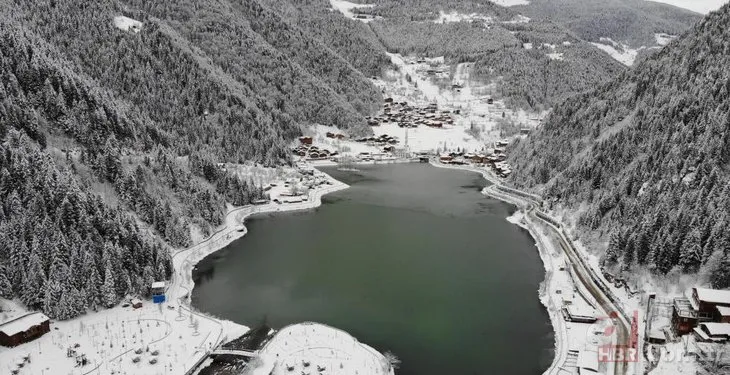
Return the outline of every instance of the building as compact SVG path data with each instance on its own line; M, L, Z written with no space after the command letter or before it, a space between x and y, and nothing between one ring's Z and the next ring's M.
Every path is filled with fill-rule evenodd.
M689 333L701 322L707 322L712 320L711 314L701 313L694 308L689 298L684 297L674 298L672 317L672 329L679 335L684 335Z
M313 138L308 136L303 136L298 138L301 144L308 145L312 145L313 141Z
M578 323L593 323L597 321L595 310L586 307L582 308L577 307L573 305L563 306L562 312L565 320L568 321Z
M693 331L698 341L713 342L727 342L730 338L730 324L724 323L709 322L707 323L702 323L697 327L693 329Z
M50 331L50 321L48 317L39 312L32 312L12 319L0 324L0 345L10 347L20 345L31 341Z
M703 288L692 288L692 296L691 301L693 308L700 312L712 314L716 314L718 306L725 307L730 307L730 290L719 290Z
M161 303L165 302L166 298L165 294L166 290L166 283L163 281L159 281L157 282L153 282L151 286L151 291L153 303Z
M647 339L649 343L656 344L665 344L666 342L666 335L664 331L660 329L654 328L652 328L648 335Z
M730 323L730 307L718 306L716 308L717 311L716 316L717 321L721 322L722 323Z

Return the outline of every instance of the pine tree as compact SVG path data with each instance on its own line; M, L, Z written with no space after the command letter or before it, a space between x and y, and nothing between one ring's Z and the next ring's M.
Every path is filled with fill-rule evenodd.
M31 309L39 309L43 307L46 285L46 277L41 265L41 261L36 253L31 253L29 263L23 277L21 292L21 299L25 305Z
M679 258L679 264L684 272L696 272L701 264L701 256L702 252L701 241L701 232L696 228L688 233L681 246Z
M43 311L51 317L55 318L59 318L59 307L58 305L62 296L68 285L70 285L68 267L60 261L54 261L50 269L45 292Z
M13 298L13 289L7 274L8 272L7 267L0 265L0 298L4 298L9 299Z
M113 307L118 301L118 297L116 293L114 275L112 272L112 268L111 261L107 261L106 266L104 282L102 286L100 291L102 304L106 307Z
M98 272L96 266L92 264L89 268L89 272L88 277L85 288L86 299L88 307L96 311L97 308L103 304L103 296L101 292L101 280Z

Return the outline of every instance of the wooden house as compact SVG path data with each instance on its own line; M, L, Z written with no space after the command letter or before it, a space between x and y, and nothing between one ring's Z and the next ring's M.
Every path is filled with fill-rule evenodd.
M727 342L730 338L730 324L726 323L707 322L699 324L700 325L692 330L695 335L697 340L698 341L721 343Z
M674 298L671 323L673 329L677 335L682 335L690 333L700 322L707 322L711 321L711 315L704 313L699 313L692 305L689 299L685 297Z
M31 341L41 336L50 331L50 321L48 317L39 312L33 312L14 318L0 324L0 345L11 347L23 344Z
M313 142L313 138L308 136L303 136L298 138L301 144L306 145L311 145Z
M730 290L719 290L704 288L692 288L692 298L691 302L694 308L700 312L706 313L715 314L718 306L725 307L730 307Z

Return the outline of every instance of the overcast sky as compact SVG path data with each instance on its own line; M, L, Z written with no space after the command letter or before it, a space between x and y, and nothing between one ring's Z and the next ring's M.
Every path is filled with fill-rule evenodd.
M685 8L699 13L706 14L710 12L718 9L730 0L649 0L673 5L679 7Z

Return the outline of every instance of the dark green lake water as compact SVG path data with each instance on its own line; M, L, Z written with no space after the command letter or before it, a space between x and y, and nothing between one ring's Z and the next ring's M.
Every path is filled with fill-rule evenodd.
M193 293L193 304L201 310L247 325L255 325L265 319L275 327L305 321L322 322L344 330L380 351L391 350L403 361L398 375L488 374L541 374L552 361L554 338L548 315L538 299L539 283L544 279L544 270L533 240L526 231L505 221L515 208L479 193L486 182L475 173L435 168L426 164L361 167L361 172L348 172L326 169L333 177L350 184L351 188L326 196L320 208L305 212L262 216L250 219L246 236L202 261L195 272L196 286Z

